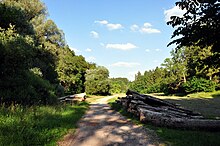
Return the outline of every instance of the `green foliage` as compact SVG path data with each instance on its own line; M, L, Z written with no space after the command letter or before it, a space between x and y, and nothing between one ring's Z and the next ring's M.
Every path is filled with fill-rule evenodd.
M158 92L162 92L163 86L166 82L165 77L166 70L165 70L162 68L157 67L157 68L153 70L145 71L146 72L142 75L139 71L136 75L135 78L135 80L131 83L129 88L136 91L140 93L149 93Z
M205 78L199 78L193 77L193 78L182 85L184 89L187 93L200 92L210 92L215 91L216 83L212 81L204 79Z
M39 0L21 0L17 1L11 0L2 0L0 3L0 49L0 95L1 101L9 104L13 102L25 104L50 104L56 102L56 96L62 96L64 92L71 94L82 92L84 92L85 88L84 86L86 70L95 66L94 64L88 64L85 60L83 56L76 56L74 52L69 49L65 42L64 34L51 19L47 19L47 13L46 8L43 2Z
M172 39L173 38L177 36L181 36L181 37L171 42L170 44L176 43L178 46L180 48L184 46L188 46L189 47L195 45L199 46L202 48L204 48L208 46L212 46L214 51L220 52L219 48L220 44L219 38L220 34L220 23L219 19L220 13L219 0L203 1L182 0L175 3L181 9L186 11L183 17L173 16L171 16L171 21L166 24L171 25L173 25L171 26L176 28L176 29L173 33Z
M89 64L86 62L84 57L82 56L75 56L74 52L72 51L67 47L66 47L61 50L60 51L58 64L56 68L56 70L58 73L58 78L64 88L66 93L74 94L75 93L80 93L85 91L84 85L85 79L85 74L87 69L89 69Z
M25 107L17 105L11 105L10 107L6 107L3 105L1 105L0 110L0 145L20 146L41 145L56 145L56 142L65 134L70 130L75 132L77 122L84 114L88 107L88 103L82 103L77 105L72 106L68 105L64 106L39 106Z
M111 82L111 87L110 92L111 94L118 93L123 93L121 91L121 87L119 83L115 83Z
M171 17L171 21L170 21L166 24L170 25L176 29L173 33L172 38L178 37L175 39L170 43L168 45L172 44L176 44L178 49L185 46L189 47L193 46L197 46L201 48L201 49L205 49L208 47L212 48L210 50L213 54L207 58L205 62L202 62L206 65L211 65L213 69L208 71L214 72L217 69L219 73L220 63L219 65L220 57L220 50L219 48L220 44L220 40L218 39L220 35L220 23L219 19L220 15L220 9L219 0L202 1L182 0L175 3L181 9L186 11L183 17L173 16ZM190 51L194 51L194 48L190 48ZM207 75L211 77L212 73L211 74L210 76L209 72Z
M32 34L34 33L33 28L30 23L25 12L25 11L18 7L14 6L10 6L1 2L0 5L0 23L0 27L6 29L11 25L15 26L17 31L21 34Z
M110 93L110 82L108 78L109 76L109 71L104 67L98 67L95 69L91 69L86 71L86 77L85 86L85 90L87 94L98 95L109 95Z
M127 78L112 78L111 80L110 78L111 86L110 92L111 94L118 93L124 93L128 90L129 82Z

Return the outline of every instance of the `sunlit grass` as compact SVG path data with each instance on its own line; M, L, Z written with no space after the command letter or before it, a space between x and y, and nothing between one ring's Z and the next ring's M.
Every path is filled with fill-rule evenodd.
M190 94L186 97L193 98L212 98L219 97L220 99L220 89L219 91L209 92L202 92Z
M86 101L90 103L94 102L98 100L107 97L105 96L92 95L88 95ZM114 97L109 100L113 100L119 97L123 97L127 95L124 93L117 93L119 94L110 95Z
M101 96L93 95L89 95L86 97L86 101L90 103L94 102L99 99L106 97L107 96Z
M81 103L73 106L69 105L63 106L43 106L23 107L18 105L14 106L6 107L5 108L3 104L0 109L0 145L5 146L3 145L19 146L42 145L56 145L56 141L59 139L70 130L73 131L76 129L76 123L82 116L85 112L88 107L88 103Z
M165 96L165 95L161 93L149 94L156 97L162 99L175 103L182 105L180 106L200 113L205 117L207 118L218 119L220 118L220 91L215 91L213 92L202 92L190 94L183 96L172 95L170 96Z

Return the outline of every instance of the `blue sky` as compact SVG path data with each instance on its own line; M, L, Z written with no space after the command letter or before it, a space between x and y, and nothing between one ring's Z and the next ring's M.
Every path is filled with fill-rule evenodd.
M94 62L98 65L105 66L110 72L110 77L126 77L130 80L133 80L135 75L138 71L143 72L150 69L153 69L163 63L164 59L170 56L171 47L167 48L167 44L169 43L173 31L172 27L165 24L170 15L181 15L180 11L175 5L176 0L98 0L43 0L48 10L50 19L54 20L60 29L64 32L67 43L70 47L78 55L82 55L90 62Z

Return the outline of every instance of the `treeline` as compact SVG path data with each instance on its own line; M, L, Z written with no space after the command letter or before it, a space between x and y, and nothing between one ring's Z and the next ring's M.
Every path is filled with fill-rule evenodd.
M13 103L33 105L34 104L50 104L56 102L57 96L61 96L70 93L72 94L86 91L84 86L86 70L91 68L95 68L97 65L86 62L84 56L77 56L68 46L65 41L64 34L56 25L53 20L48 19L47 14L48 14L45 5L39 0L21 0L17 1L13 0L2 0L0 3L0 97L1 103L9 104Z
M107 68L99 66L93 69L87 70L86 74L85 89L85 90L87 94L98 95L108 95L118 93L124 93L127 91L129 82L127 78L109 78L109 72Z
M176 16L171 16L170 21L166 23L171 26L175 29L172 36L172 41L167 45L175 44L176 48L171 51L171 58L166 58L160 68L158 66L155 70L146 71L143 75L140 73L137 74L134 82L132 82L131 87L132 89L142 93L163 92L168 94L179 93L187 93L205 91L212 91L220 89L220 47L220 39L219 41L220 33L220 7L219 0L205 1L200 1L183 0L176 2L176 6L185 11L182 17Z
M152 70L146 71L142 75L140 72L136 74L135 79L136 80L131 83L130 88L142 93L148 93L163 92L167 94L180 93L187 93L205 91L205 92L210 91L218 90L220 87L219 83L220 75L220 69L217 64L213 64L209 59L214 54L210 51L210 47L202 49L198 47L189 48L184 46L183 48L171 51L171 58L166 58L159 68L158 66L157 68Z

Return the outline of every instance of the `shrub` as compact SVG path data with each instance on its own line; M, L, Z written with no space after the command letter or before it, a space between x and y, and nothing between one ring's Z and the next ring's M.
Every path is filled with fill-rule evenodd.
M182 86L183 83L181 82L175 82L167 84L162 84L161 87L161 91L164 92L165 95L173 94L180 93L185 93L185 92Z
M199 78L193 77L193 78L185 83L184 82L182 86L186 93L201 92L210 92L215 91L216 85L216 83L210 80L207 80L203 78Z
M148 93L157 93L161 92L161 85L159 84L154 84L150 86L146 89L147 94Z
M32 72L26 71L28 72L24 72L21 74L17 74L17 77L13 76L4 80L8 81L0 84L5 86L0 86L0 92L1 102L9 105L12 103L22 104L25 105L29 105L44 104L44 105L48 104L52 104L56 102L56 97L54 93L55 90L53 86L48 81L37 75L36 75Z

